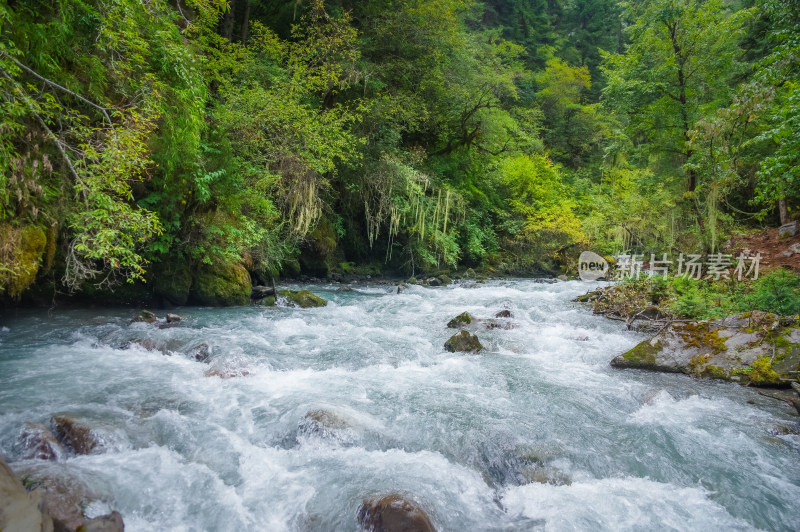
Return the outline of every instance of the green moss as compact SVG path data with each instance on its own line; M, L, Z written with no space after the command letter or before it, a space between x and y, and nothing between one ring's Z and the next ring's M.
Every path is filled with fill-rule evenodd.
M656 369L656 360L655 355L661 351L662 347L661 342L652 345L649 340L645 340L630 350L612 360L612 366L619 367L624 367L644 369Z
M446 351L451 352L479 352L484 349L477 336L472 334L465 330L464 329L447 340L444 346Z
M327 301L312 293L308 290L293 291L291 290L279 290L279 295L286 298L290 305L302 308L322 307L327 305Z
M250 300L251 283L249 273L241 264L228 264L220 267L202 266L195 277L190 295L191 300L201 305L221 306L247 305Z
M464 325L468 325L472 323L473 317L467 312L463 312L448 322L447 325L448 328L459 328Z
M44 230L38 226L13 227L9 225L2 225L0 229L0 290L13 300L18 300L24 291L33 284L39 271L39 267L44 254L47 242L47 238Z
M728 372L724 369L718 366L713 365L709 365L704 368L700 373L701 377L716 379L728 380L729 376Z
M772 368L772 364L769 357L765 355L759 358L749 367L743 369L740 373L746 376L750 384L761 386L769 386L781 384L780 376Z
M728 349L725 343L726 337L721 338L718 334L720 328L709 330L709 326L708 322L691 322L681 325L676 325L672 328L680 334L686 346L699 348L706 347L711 348L713 354L717 354Z

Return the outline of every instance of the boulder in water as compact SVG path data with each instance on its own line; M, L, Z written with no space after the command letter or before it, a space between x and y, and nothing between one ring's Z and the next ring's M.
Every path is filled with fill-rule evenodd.
M308 290L304 289L299 291L285 290L280 290L278 295L285 297L290 306L302 308L307 308L322 307L327 305L327 301L312 293Z
M7 531L32 531L53 532L54 528L52 518L44 512L44 499L42 490L27 491L20 482L2 458L0 456L0 530Z
M98 442L88 425L75 420L67 416L52 416L51 422L55 436L61 444L71 449L77 454L86 455L91 453L98 447Z
M479 320L467 312L463 312L449 321L447 324L447 328L461 328L473 326L477 326L479 324Z
M308 411L304 417L304 421L310 422L326 429L345 429L349 427L349 424L338 415L328 410L322 409Z
M210 356L210 348L206 343L202 343L192 348L190 355L197 361L204 362L208 363L208 360Z
M20 436L24 459L57 460L63 455L64 450L50 429L43 424L26 422Z
M355 291L348 285L342 285L344 286L340 286L337 290L337 292L342 293L347 293Z
M111 514L101 516L91 519L85 520L82 526L79 530L82 532L124 532L124 525L122 517L120 513L114 510Z
M299 424L298 433L298 438L302 435L338 441L341 443L349 443L353 434L350 430L352 427L350 423L335 413L325 409L318 409L307 412Z
M85 518L84 510L90 502L103 499L102 495L94 490L71 469L47 467L46 469L36 467L28 470L23 469L21 475L27 484L34 486L45 494L43 498L44 502L43 511L52 518L55 532L87 531L92 530L96 532L121 532L124 528L121 515L117 512L92 519Z
M156 323L157 319L156 315L152 312L148 310L141 310L139 313L132 321L135 322Z
M180 315L169 313L166 314L166 319L167 323L176 323L182 321L183 318Z
M361 527L371 532L435 532L435 528L427 514L414 502L402 496L394 494L378 498L364 499L358 511L357 520Z
M495 318L513 318L513 313L509 310L505 309L500 311L495 314Z
M472 334L465 330L461 330L460 332L452 336L444 345L446 351L451 352L468 352L466 353L480 352L483 348L477 336Z

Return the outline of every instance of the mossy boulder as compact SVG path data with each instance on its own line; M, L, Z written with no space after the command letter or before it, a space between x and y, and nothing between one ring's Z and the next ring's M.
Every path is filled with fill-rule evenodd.
M6 296L13 300L18 300L24 291L33 284L39 271L40 266L47 244L47 236L43 227L35 226L14 227L3 223L0 227L0 292L4 292Z
M322 307L327 305L327 301L306 289L298 291L286 290L279 290L279 295L285 298L289 306L304 308Z
M462 330L448 339L444 346L446 351L451 352L457 352L476 353L482 351L483 347L476 335L472 334L465 330Z
M132 322L143 322L151 324L156 322L157 318L155 314L151 311L144 309L138 313L136 317L133 318Z
M195 276L190 294L190 301L200 305L213 306L227 306L246 305L250 302L251 286L251 281L249 273L242 265L233 263L220 266L214 266L202 265Z
M449 321L447 324L447 328L464 328L473 325L473 323L477 324L478 322L477 318L476 318L467 312L463 312Z
M677 372L696 377L729 380L759 386L784 386L800 372L800 322L780 318L772 314L756 311L731 316L721 319L671 324L651 339L645 340L629 351L618 356L611 361L612 366L618 368L632 368L666 372Z

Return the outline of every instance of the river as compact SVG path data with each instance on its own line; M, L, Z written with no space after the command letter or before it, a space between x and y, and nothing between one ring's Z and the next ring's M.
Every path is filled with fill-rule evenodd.
M779 426L799 429L790 407L735 384L611 368L608 361L645 338L570 301L594 285L580 282L536 283L525 279L435 288L412 286L398 295L385 286L368 286L344 294L334 285L309 287L330 302L326 308L304 309L251 307L176 309L185 319L172 328L131 321L131 309L97 309L12 312L0 320L0 452L17 472L78 478L102 495L86 509L89 515L119 510L129 531L356 531L358 507L365 497L398 492L418 502L440 531L597 530L796 530L800 525L800 435L782 435ZM48 423L54 414L68 414L90 425L102 443L92 455L65 455L59 462L21 460L20 433L26 422ZM442 345L454 331L445 324L462 311L486 320L502 309L511 310L513 327L477 331L486 349L481 354L447 354ZM191 353L202 342L210 347L209 363L196 362ZM226 380L210 373L238 375Z

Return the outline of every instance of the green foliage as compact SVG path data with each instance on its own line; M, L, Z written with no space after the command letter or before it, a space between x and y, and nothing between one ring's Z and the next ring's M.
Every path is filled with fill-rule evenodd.
M783 269L778 269L759 278L754 284L754 291L749 300L752 308L785 316L796 315L800 314L800 276Z

